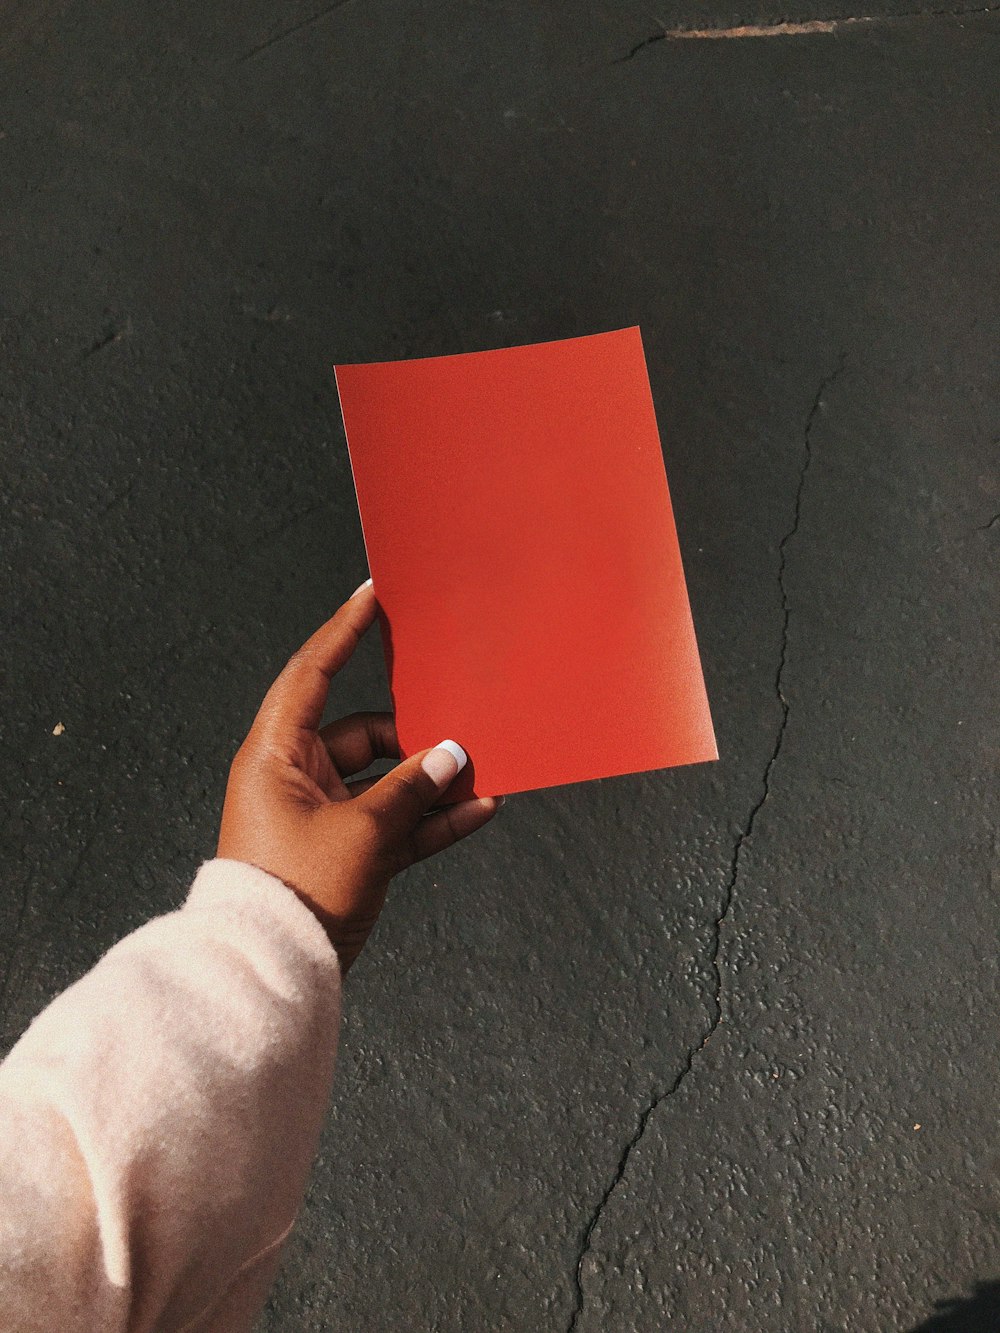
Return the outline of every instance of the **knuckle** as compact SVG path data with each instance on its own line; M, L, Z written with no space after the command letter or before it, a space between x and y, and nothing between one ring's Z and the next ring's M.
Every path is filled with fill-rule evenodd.
M389 877L394 876L407 866L405 840L402 843L395 833L390 813L385 807L378 806L363 812L360 836L362 837L372 859Z
M297 668L306 663L311 659L311 652L307 647L303 646L293 652L286 662L285 671L295 671Z
M229 775L230 782L237 784L245 784L250 781L260 765L261 759L260 749L256 737L248 737L240 746L236 752L230 764Z
M357 813L364 830L376 843L382 840L387 824L387 813L382 805L371 803L363 804L359 801L354 804L358 807Z
M231 773L238 774L246 770L251 761L252 755L252 744L248 738L244 740L236 751L231 762L230 769Z
M403 769L398 775L396 781L398 787L405 796L413 801L422 803L425 799L427 788L427 780L425 775L420 771L409 769Z
M376 855L380 854L387 842L388 822L385 811L381 806L364 804L360 801L354 801L352 811L356 819L359 845L370 848Z

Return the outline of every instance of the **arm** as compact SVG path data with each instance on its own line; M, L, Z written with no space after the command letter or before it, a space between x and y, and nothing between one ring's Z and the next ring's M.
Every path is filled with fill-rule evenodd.
M253 867L217 858L201 867L182 909L153 920L121 941L35 1020L0 1067L0 1327L49 1331L183 1329L255 1286L256 1308L262 1304L279 1252L300 1205L329 1097L340 1019L340 975L334 950L315 917L281 882Z
M293 657L272 687L231 769L216 860L202 865L183 907L134 931L38 1016L0 1067L0 1329L29 1333L169 1333L247 1330L260 1309L302 1199L327 1104L337 1044L341 982L375 924L394 874L484 825L500 803L491 797L436 809L465 758L452 744L418 752L381 777L346 781L380 757L399 756L392 714L360 713L320 727L331 681L375 616L375 596L367 585Z

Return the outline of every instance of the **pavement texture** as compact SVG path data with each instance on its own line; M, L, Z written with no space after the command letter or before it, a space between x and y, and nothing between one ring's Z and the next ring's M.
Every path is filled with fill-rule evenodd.
M403 877L349 985L336 1093L306 1202L260 1330L681 1330L693 1333L966 1333L1000 1329L1000 1143L998 1139L997 671L1000 552L1000 13L878 2L860 14L807 0L660 4L403 2L180 5L11 0L0 33L0 170L4 884L0 906L0 1022L5 1050L37 1011L125 933L180 902L198 862L213 852L228 762L282 661L368 573L330 363L449 353L641 325L719 744L719 763L513 796L487 830ZM332 714L389 704L380 649L373 633L338 684Z

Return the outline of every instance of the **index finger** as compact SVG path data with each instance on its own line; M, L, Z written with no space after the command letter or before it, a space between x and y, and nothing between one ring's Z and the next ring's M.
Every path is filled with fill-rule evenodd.
M254 730L263 729L275 736L298 729L317 730L328 698L331 679L351 657L361 637L375 618L377 604L371 582L361 587L348 601L295 652L267 692L253 725Z

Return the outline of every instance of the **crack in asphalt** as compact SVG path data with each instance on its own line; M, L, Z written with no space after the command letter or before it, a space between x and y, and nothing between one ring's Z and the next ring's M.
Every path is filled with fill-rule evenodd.
M332 13L348 4L352 0L335 0L335 3L330 4L299 22L284 29L238 56L234 63L244 63L306 28L313 25Z
M840 15L802 20L779 20L764 24L749 24L726 28L689 28L663 29L635 43L627 53L614 59L611 65L626 63L647 47L661 41L760 38L767 37L825 34L834 33L839 27L854 25L883 25L904 20L969 17L1000 12L1000 5L986 5L976 7L910 11L889 15Z
M803 431L803 456L796 487L791 525L778 544L778 584L781 597L782 625L779 659L774 682L775 693L782 711L774 745L762 776L762 794L751 810L735 842L720 912L715 921L710 964L716 975L712 1017L700 1041L689 1048L684 1064L669 1087L656 1095L642 1111L635 1132L624 1146L613 1175L592 1213L584 1230L574 1272L574 1303L566 1333L574 1333L584 1307L583 1266L591 1248L591 1240L608 1203L624 1176L630 1156L642 1139L652 1116L658 1108L675 1095L692 1070L697 1056L707 1045L725 1017L723 978L721 962L722 932L736 895L744 848L751 836L758 814L770 796L772 771L781 752L790 716L790 708L783 689L783 679L786 666L791 610L786 584L787 546L799 531L804 491L813 456L812 433L815 422L823 406L825 396L844 370L847 355L842 353L835 368L822 379L807 414Z

